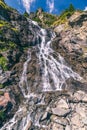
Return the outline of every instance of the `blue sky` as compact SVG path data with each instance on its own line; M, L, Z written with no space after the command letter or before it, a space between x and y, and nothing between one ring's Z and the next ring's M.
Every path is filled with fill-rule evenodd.
M83 9L87 10L87 0L5 0L6 3L11 6L15 8L22 13L26 10L28 13L31 12L32 12L39 8L40 7L41 7L47 12L55 14L59 14L60 13L70 5L70 3L72 3L76 9L80 9L85 10Z

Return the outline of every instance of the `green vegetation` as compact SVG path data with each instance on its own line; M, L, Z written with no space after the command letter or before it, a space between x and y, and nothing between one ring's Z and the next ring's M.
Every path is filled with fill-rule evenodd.
M0 83L0 89L2 89L4 87L3 84Z
M17 47L16 43L15 43L11 41L6 42L2 41L4 42L0 41L0 52L4 52L10 49L15 49Z
M38 17L34 17L33 19L32 17L32 20L37 22L40 23L41 23L41 21Z
M33 20L37 22L44 27L44 26L49 27L55 26L61 24L65 23L66 21L67 23L67 19L71 16L72 16L72 14L76 11L73 5L71 3L69 7L70 8L68 8L62 12L60 16L53 15L45 12L44 13L43 9L38 9L35 14L30 13L32 14L30 14L32 19ZM23 14L27 17L29 17L29 16L25 11L25 14Z
M50 14L46 13L42 14L44 15L44 22L48 27L52 25L54 22L55 21L57 20L57 16Z
M4 92L2 91L0 91L0 95L4 95Z
M10 28L15 32L18 32L18 29L16 28L12 28L14 27Z
M0 7L1 5L4 9L9 10L13 9L12 8L8 6L6 5L8 4L4 4L6 3L2 0L0 0Z
M8 6L4 1L5 0L0 0L0 6L5 9L11 11L11 10L15 10L16 12L16 10Z
M40 16L37 11L36 16L35 16L31 19L37 22L43 26L44 25L48 27L50 27L54 22L55 21L57 20L57 16L47 13L42 11L41 16Z
M14 27L9 23L3 20L0 20L0 28L2 27L6 27L14 31L14 32L18 32L18 29ZM0 34L2 33L0 29Z
M10 23L3 20L0 20L0 35L2 38L0 41L0 52L3 52L8 50L9 49L15 49L17 45L15 45L17 44L13 42L8 40L8 38L6 41L5 30L9 30L8 29L12 31L13 31L14 34L17 34L18 33L18 29L17 29L10 24ZM3 39L4 39L4 40L3 41Z
M10 27L10 24L8 22L1 20L0 21L0 27L1 27L5 26Z
M0 112L0 119L3 120L5 119L5 113L2 109Z
M4 8L8 8L8 7L4 2L3 0L0 0L0 6L2 6Z
M7 62L8 62L6 58L4 56L0 56L0 65L3 69L4 70L6 71L7 69Z
M6 43L3 41L4 42L0 41L0 52L8 51L6 50L8 49Z
M57 25L62 24L66 22L67 22L67 20L75 11L75 9L73 5L71 3L69 7L70 8L68 8L64 11L62 12L57 21L54 22L53 25Z
M25 11L23 15L26 17L29 17L29 14Z
M16 44L14 42L10 41L9 40L8 48L11 49L15 49L16 48Z

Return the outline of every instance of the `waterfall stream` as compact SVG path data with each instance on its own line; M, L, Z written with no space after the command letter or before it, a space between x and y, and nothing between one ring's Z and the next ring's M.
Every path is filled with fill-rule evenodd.
M72 78L76 80L81 80L81 77L69 67L67 65L63 58L56 52L52 49L51 44L54 38L55 38L55 34L54 32L50 32L50 40L49 38L47 39L48 32L44 29L40 28L37 24L37 23L32 21L32 24L38 28L39 28L40 31L37 32L37 37L39 36L41 39L41 44L39 44L37 45L38 51L36 52L37 58L39 62L41 71L41 92L39 93L31 92L31 91L28 79L27 78L27 67L28 67L31 60L31 53L29 49L27 59L23 66L23 71L20 79L19 86L25 100L19 107L18 111L15 113L14 117L1 128L1 130L28 130L28 128L31 122L33 123L33 125L39 128L43 128L47 127L47 126L39 124L40 116L40 111L38 110L37 114L33 116L33 115L35 112L34 104L32 102L35 99L33 98L38 98L39 100L40 101L36 104L39 105L45 105L45 103L43 93L49 92L49 91L53 92L55 91L59 91L63 89L63 87L67 87L66 79ZM24 87L24 83L25 85L27 87ZM30 103L31 101L31 106L30 107ZM26 92L27 90L27 94Z

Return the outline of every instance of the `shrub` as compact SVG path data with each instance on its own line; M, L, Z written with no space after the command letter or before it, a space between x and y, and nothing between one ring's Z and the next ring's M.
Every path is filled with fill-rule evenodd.
M0 83L0 89L2 89L4 87L3 84Z
M71 3L69 7L69 8L66 9L62 12L57 21L55 21L53 25L57 25L65 23L70 16L75 12L75 9L73 5Z
M5 119L5 114L3 110L1 110L0 113L0 119L3 120Z
M7 59L5 57L1 56L0 59L0 65L3 69L4 70L6 71L7 69Z
M29 17L29 14L25 11L23 15L26 17Z

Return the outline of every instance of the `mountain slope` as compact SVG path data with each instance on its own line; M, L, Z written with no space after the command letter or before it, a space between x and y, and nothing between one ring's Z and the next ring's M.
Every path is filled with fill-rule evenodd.
M82 76L84 76L85 80L87 78L86 73L87 75L86 67L87 69L86 57L87 59L87 33L86 35L87 27L86 29L87 23L87 12L81 12L77 11L68 19L67 23L59 25L60 26L55 27L54 31L60 35L58 39L59 39L57 43L57 40L55 43L55 40L53 46L59 49L58 51L64 56L67 61L73 68L74 69L79 72Z
M39 36L37 39L36 33L35 33L37 29L31 22L31 20L29 23L29 19L20 14L15 10L6 5L3 0L0 0L0 100L0 107L0 126L2 125L6 118L10 118L8 114L12 105L9 105L14 103L11 102L12 95L15 95L16 99L20 93L16 92L18 88L17 87L18 81L20 77L16 75L19 75L21 71L21 70L23 67L22 65L24 61L26 58L27 49L32 46L35 46L40 40ZM11 89L15 90L12 93ZM5 96L5 94L9 95L6 97ZM11 85L13 87L10 89ZM8 90L9 88L10 90L10 91ZM8 97L8 100L6 99ZM10 94L13 93L15 94ZM20 100L19 98L18 100ZM2 102L3 101L5 102ZM10 104L9 103L10 101Z
M86 117L87 109L87 47L87 12L82 11L71 10L71 12L67 11L63 12L60 16L56 16L45 12L40 8L36 13L31 13L29 16L26 12L23 16L15 10L6 5L4 1L0 0L0 127L4 130L12 129L19 130L24 129L22 128L33 130L48 130L52 129L53 130L60 129L58 130L71 129L73 130L78 129L87 129ZM42 29L40 26L41 26L47 29ZM38 22L38 25L35 21L31 21L34 20ZM31 18L32 20L28 19Z

